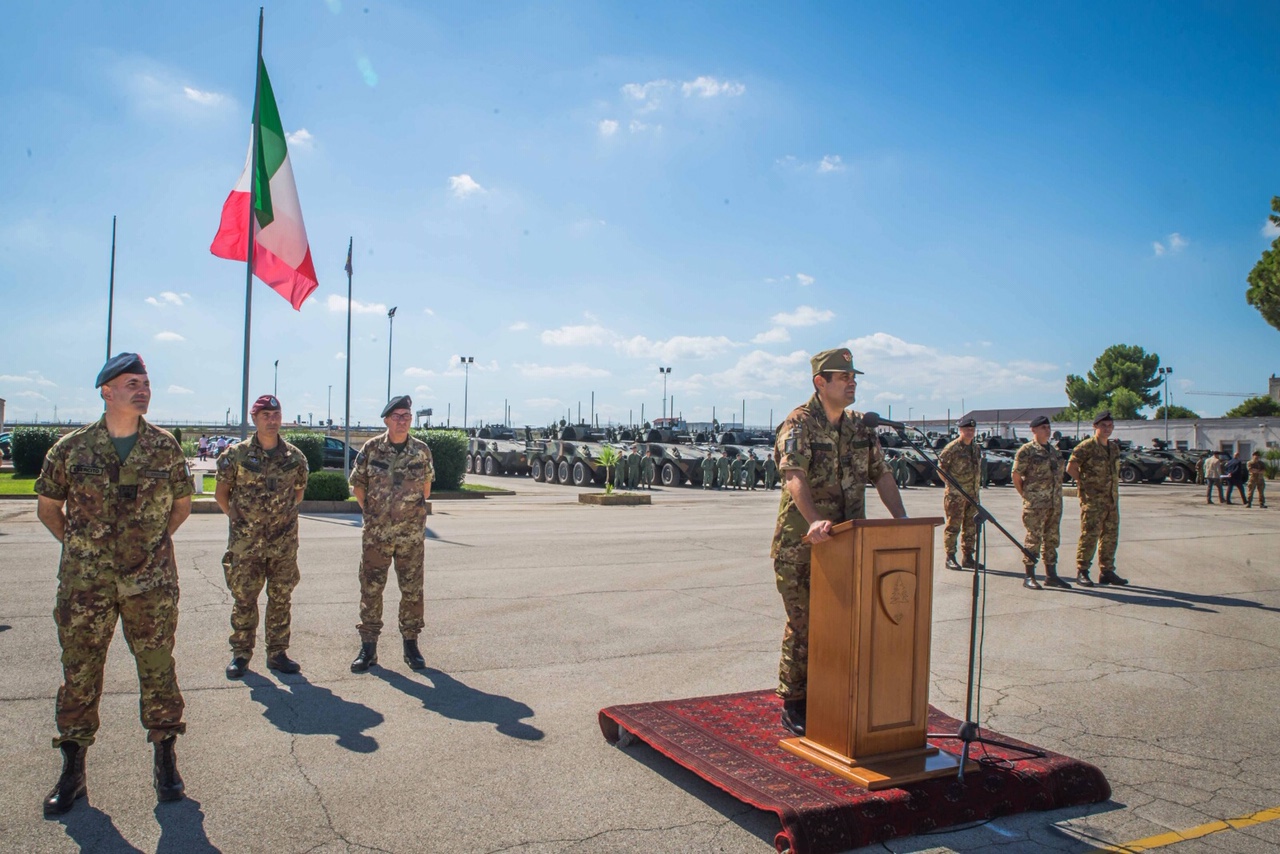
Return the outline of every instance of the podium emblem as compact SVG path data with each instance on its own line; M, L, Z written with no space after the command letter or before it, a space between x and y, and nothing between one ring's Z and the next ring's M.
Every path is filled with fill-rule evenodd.
M900 625L909 614L913 613L916 591L916 575L906 570L894 570L881 575L879 583L879 599L884 612L895 625Z

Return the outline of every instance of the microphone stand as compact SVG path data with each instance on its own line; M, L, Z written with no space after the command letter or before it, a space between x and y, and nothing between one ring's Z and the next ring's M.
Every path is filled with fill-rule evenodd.
M1033 758L1042 758L1047 755L1042 751L979 736L980 726L974 719L974 699L979 592L980 588L979 576L986 571L985 563L977 560L976 555L980 554L983 541L984 523L990 522L1029 559L1038 559L949 474L938 466L902 429L897 434L923 458L932 470L976 510L975 565L972 584L965 719L957 733L929 733L928 738L955 738L963 742L957 778L960 783L964 782L965 768L974 742L1024 753Z

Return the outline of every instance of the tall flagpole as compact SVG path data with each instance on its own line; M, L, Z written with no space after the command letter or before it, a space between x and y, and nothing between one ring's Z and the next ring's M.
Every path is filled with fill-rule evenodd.
M350 473L350 400L351 376L351 326L352 304L352 278L353 272L352 261L353 237L349 237L349 246L347 263L345 269L348 276L348 298L347 331L345 361L346 366L345 410L344 425L345 429L344 440L346 447L344 454L344 474L349 477Z
M113 215L111 250L110 263L108 313L106 348L106 357L109 362L111 356L113 315L114 281L114 268L116 244L116 216Z
M261 157L260 128L260 101L263 33L263 6L260 11L255 70L255 88L251 138L250 181L247 252L245 321L240 436L242 441L247 438L249 395L251 306L256 217L256 184Z

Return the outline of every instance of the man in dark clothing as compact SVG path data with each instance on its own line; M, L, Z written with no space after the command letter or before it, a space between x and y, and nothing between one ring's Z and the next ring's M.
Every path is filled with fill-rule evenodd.
M1239 489L1241 504L1245 504L1247 500L1244 488L1247 470L1239 451L1237 451L1233 457L1226 462L1224 469L1224 477L1226 488L1226 503L1231 504L1232 490Z

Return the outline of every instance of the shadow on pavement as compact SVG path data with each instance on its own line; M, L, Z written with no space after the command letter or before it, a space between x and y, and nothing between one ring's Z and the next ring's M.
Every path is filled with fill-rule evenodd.
M1087 593L1121 603L1176 608L1217 614L1217 608L1245 608L1280 613L1280 608L1264 605L1253 600L1221 595L1188 593L1180 591L1139 586L1132 584L1123 587L1099 586L1082 591Z
M300 674L292 676L284 684L289 690L260 674L248 672L243 680L250 688L250 698L264 707L263 716L281 731L299 735L335 735L339 746L357 753L370 753L378 749L378 741L364 732L378 726L385 720L383 714L362 704L348 701L326 688L314 685Z
M473 722L492 722L499 733L522 740L541 740L544 736L543 731L522 721L535 715L528 705L504 696L486 693L470 687L440 671L430 668L420 672L431 680L432 685L421 682L394 671L379 668L370 671L398 690L421 701L425 709L455 720Z
M156 854L219 854L220 850L210 843L203 827L205 817L200 802L188 797L181 801L155 805L154 814L161 829L161 835L156 847Z
M130 843L124 838L109 815L93 806L86 799L75 805L69 813L58 818L59 823L63 824L69 837L77 844L82 852L92 852L104 854L142 854L141 850Z
M0 632L7 631L11 629L12 628L10 625L4 624L0 624Z

